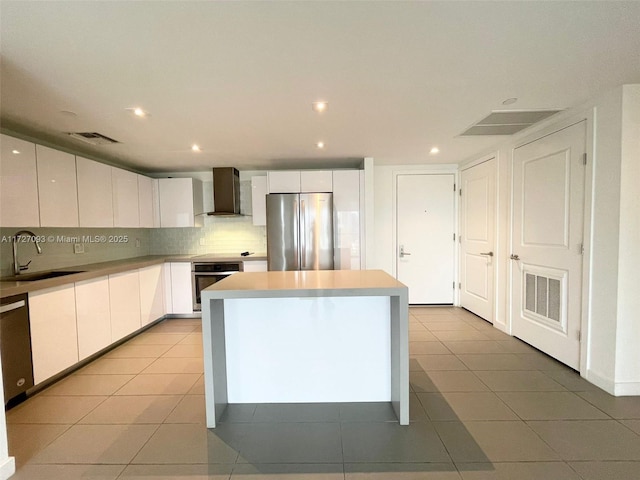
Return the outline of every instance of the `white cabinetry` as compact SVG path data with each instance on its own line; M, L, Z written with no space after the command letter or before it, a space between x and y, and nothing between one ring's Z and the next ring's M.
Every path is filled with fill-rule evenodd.
M250 261L243 261L243 272L267 272L267 260L252 260Z
M193 314L193 308L192 284L191 277L191 264L187 262L173 262L169 264L171 272L171 288L172 310L170 313L177 314Z
M35 145L29 142L4 135L0 135L0 227L36 227L40 225L38 198L38 186Z
M272 171L268 172L268 193L309 193L316 192L329 193L333 191L333 176L331 170L304 170L300 171Z
M268 174L268 193L300 193L300 171L270 171Z
M172 290L171 283L171 272L170 263L164 263L162 277L163 283L164 307L164 314L172 314L173 312Z
M114 227L114 221L112 183L112 167L98 162L81 157L76 157L77 180L79 215L79 227Z
M203 203L202 182L198 180L190 178L171 178L169 179L159 179L160 216L161 222L161 227L201 227L203 224Z
M255 176L251 178L252 194L252 219L253 225L266 225L266 205L267 183L267 176Z
M140 288L138 271L117 274L109 275L110 307L111 313L111 340L114 342L124 337L137 330L141 327L141 321Z
M40 227L79 227L78 212L78 205L76 175L76 163L73 155L36 144L37 173L38 177L38 195L40 214Z
M79 361L84 359L112 344L111 329L110 296L108 276L75 283L75 303L77 322L77 334Z
M333 175L334 238L334 269L339 270L360 270L360 224L361 220L360 207L360 175L359 170L334 170Z
M38 384L78 362L78 349L76 323L75 297L74 284L29 293L29 310L34 378L34 383Z
M140 296L141 322L142 327L156 320L164 315L164 310L163 265L156 265L139 269Z
M153 219L153 227L157 228L161 227L160 206L159 180L160 179L152 179L152 197Z
M153 179L142 175L137 175L138 185L138 196L139 218L139 226L143 228L154 228L154 209L153 204L154 200L153 187Z
M307 171L304 170L300 172L300 192L305 193L311 193L315 192L324 193L329 193L333 191L333 180L332 171L309 170Z
M112 182L114 214L114 227L139 227L138 192L138 174L118 168L112 166Z

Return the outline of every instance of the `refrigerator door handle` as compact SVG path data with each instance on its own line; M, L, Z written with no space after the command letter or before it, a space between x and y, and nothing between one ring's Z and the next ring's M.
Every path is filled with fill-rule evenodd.
M305 201L301 199L301 212L300 216L301 222L300 237L301 267L303 270L306 266L306 220Z

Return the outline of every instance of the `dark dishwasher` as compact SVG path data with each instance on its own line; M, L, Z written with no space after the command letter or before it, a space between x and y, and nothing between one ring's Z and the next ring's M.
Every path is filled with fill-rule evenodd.
M4 390L5 405L18 403L25 395L25 391L34 386L28 307L28 301L27 294L23 294L0 299L0 349Z

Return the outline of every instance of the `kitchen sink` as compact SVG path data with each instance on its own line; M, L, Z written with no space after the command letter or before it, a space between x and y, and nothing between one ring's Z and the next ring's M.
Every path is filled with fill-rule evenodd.
M5 277L0 280L5 281L34 281L47 279L70 275L73 274L82 273L85 271L50 271L46 272L38 272L30 274L22 274L9 277Z

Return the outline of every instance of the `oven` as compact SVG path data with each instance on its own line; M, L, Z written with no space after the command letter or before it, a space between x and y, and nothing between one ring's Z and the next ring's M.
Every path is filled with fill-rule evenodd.
M210 262L202 261L202 262L192 262L192 275L193 307L194 311L201 311L201 291L206 288L229 276L229 275L243 271L243 262Z

